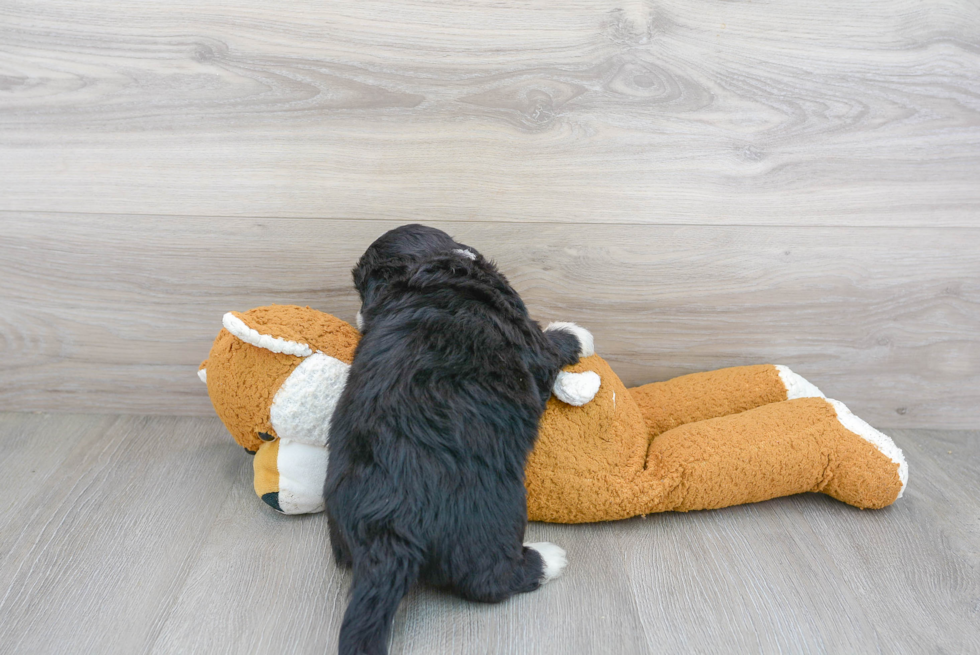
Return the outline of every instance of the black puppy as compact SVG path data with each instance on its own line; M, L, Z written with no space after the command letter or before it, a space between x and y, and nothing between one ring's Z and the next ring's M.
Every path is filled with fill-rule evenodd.
M566 563L564 550L551 543L522 544L527 519L524 468L557 373L593 350L591 334L567 322L545 332L530 318L522 301L493 263L438 229L409 224L386 233L371 245L352 272L363 305L358 320L362 336L330 426L330 455L325 490L331 542L337 563L353 566L352 596L340 630L340 655L385 653L389 629L398 604L416 579L447 588L470 600L494 602L535 589L560 573Z

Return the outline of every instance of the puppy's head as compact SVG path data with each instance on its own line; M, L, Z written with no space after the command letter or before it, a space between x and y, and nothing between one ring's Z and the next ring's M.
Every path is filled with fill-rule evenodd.
M404 277L412 266L427 258L454 253L460 256L474 260L480 255L476 250L458 242L441 230L418 224L410 224L390 230L373 242L359 260L352 271L354 284L360 296L362 307L370 305L381 291L391 282ZM359 328L364 328L359 315Z

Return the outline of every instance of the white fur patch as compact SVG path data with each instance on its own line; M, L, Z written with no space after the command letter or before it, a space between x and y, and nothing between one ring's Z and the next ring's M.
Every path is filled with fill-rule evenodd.
M206 368L203 368L198 370L197 374L200 380L206 384L207 382L206 372Z
M256 330L248 327L243 321L229 312L224 315L222 322L224 328L241 340L252 345L275 352L304 357L310 356L313 352L309 345L268 335L262 334Z
M472 260L476 260L477 258L476 254L471 251L467 249L455 249L454 252L458 254L468 258Z
M345 386L350 366L333 357L317 352L304 359L286 379L275 394L270 410L271 423L280 438L317 446L326 446L331 418L338 400Z
M280 439L277 461L277 467L279 474L279 488L278 501L283 514L300 514L321 512L324 508L323 491L327 469L328 453L327 448Z
M902 451L891 438L877 430L855 415L842 402L831 399L826 399L834 408L840 423L847 429L869 442L893 462L899 465L898 471L902 487L897 498L901 498L907 485L908 479L908 466Z
M541 582L542 584L546 583L560 575L567 564L567 560L566 551L560 547L550 542L539 542L535 543L527 543L523 545L536 551L541 555L544 565Z
M579 357L588 357L595 354L594 341L593 335L587 330L571 322L551 322L545 329L545 331L562 330L570 333L574 335L578 338L580 346Z
M813 384L787 367L780 365L775 365L781 379L786 388L787 400L812 397L825 398L825 395Z
M363 318L362 314L359 309L355 317L356 326L359 331L363 331Z
M572 406L581 406L593 400L601 385L601 380L599 375L591 370L580 373L569 372L564 370L559 372L553 387L553 393L560 400Z

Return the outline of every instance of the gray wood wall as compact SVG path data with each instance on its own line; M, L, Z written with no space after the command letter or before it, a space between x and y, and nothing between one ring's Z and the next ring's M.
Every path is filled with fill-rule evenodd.
M400 222L421 221L445 229L497 259L540 320L573 319L595 331L598 348L629 384L723 366L764 362L786 363L879 427L976 428L980 423L980 7L969 0L794 2L373 2L0 0L0 409L209 414L209 401L194 372L228 311L274 302L308 304L350 320L357 307L347 270L373 238Z

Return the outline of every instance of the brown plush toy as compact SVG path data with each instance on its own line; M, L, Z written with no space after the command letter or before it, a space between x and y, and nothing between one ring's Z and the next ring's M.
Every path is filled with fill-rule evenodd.
M805 492L821 492L859 508L882 508L900 498L907 482L907 463L895 442L852 414L842 403L824 398L817 388L785 367L765 365L721 369L627 389L603 359L593 354L561 373L540 425L539 438L526 466L529 520L568 523L614 520L656 512L719 508ZM352 326L330 315L308 308L275 305L224 315L223 327L199 372L219 416L239 444L255 454L255 493L280 512L294 514L322 511L329 421L343 387L359 334Z

